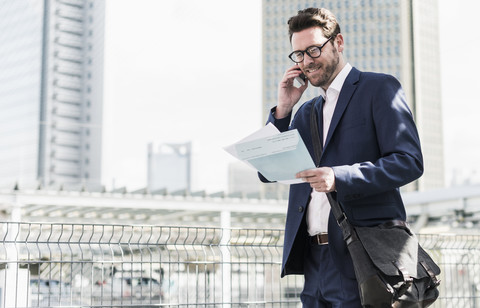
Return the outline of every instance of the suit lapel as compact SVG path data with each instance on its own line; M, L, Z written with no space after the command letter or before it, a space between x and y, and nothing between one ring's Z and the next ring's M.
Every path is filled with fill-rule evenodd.
M359 78L360 72L353 67L351 71L345 80L345 81L340 92L336 107L335 108L330 125L324 147L326 149L333 134L346 108L351 100L351 98L356 89Z

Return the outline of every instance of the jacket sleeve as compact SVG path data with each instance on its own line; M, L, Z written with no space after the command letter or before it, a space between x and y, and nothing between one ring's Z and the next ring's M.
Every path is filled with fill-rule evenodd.
M384 75L383 81L376 82L372 89L371 110L376 140L379 151L379 156L376 160L359 162L352 165L333 166L336 181L337 197L339 201L351 200L369 195L378 194L401 187L418 178L423 174L423 160L418 133L410 110L406 102L405 96L400 84L393 76Z
M284 132L290 129L290 124L292 115L291 111L288 116L284 118L280 119L275 119L274 115L276 108L277 107L273 107L271 110L266 124L271 123L275 125L280 132Z

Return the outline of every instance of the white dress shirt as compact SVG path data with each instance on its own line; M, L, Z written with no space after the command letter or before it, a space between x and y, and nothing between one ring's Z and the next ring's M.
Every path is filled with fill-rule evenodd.
M307 232L312 236L321 233L326 233L328 230L328 220L330 212L330 205L325 193L316 191L312 188L311 199L307 211ZM338 99L341 90L345 80L352 68L352 67L348 62L337 76L329 87L326 92L321 88L319 88L320 94L325 100L323 107L323 144L324 146L332 118Z

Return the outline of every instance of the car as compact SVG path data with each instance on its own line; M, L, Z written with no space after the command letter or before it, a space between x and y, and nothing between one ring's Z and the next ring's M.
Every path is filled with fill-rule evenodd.
M161 283L155 278L140 276L129 276L124 273L123 275L119 274L101 281L96 281L93 294L95 300L102 299L103 302L109 301L128 300L132 299L146 301L160 301L162 297Z
M39 306L45 307L62 306L81 305L79 299L76 295L72 290L70 283L58 280L52 279L47 279L33 278L30 279L29 294L30 301L32 307Z

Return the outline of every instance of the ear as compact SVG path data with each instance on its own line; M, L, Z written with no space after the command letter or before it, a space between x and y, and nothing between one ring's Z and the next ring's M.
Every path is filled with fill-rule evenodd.
M344 48L344 39L342 34L340 32L335 38L335 44L336 42L338 52L343 52Z

